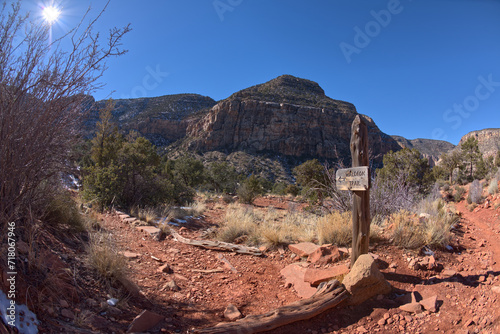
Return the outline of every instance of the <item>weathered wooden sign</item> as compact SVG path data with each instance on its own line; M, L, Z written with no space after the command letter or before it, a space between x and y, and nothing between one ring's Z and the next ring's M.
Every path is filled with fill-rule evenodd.
M362 167L357 167L342 169L337 170L336 175L336 185L338 190L364 191L369 190L369 173L368 166L360 166Z

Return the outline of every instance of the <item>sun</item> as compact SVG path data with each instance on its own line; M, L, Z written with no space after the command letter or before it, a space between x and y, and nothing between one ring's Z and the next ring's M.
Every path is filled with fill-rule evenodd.
M46 6L48 7L44 7L42 13L44 18L47 23L52 24L57 21L61 13L61 12L58 7L52 6Z

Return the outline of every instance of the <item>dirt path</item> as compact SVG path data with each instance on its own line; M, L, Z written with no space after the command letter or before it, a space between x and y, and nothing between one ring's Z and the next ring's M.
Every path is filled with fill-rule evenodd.
M468 236L470 240L477 241L478 248L487 248L490 253L491 251L491 264L492 270L497 272L500 271L500 208L496 209L489 204L485 209L484 204L480 205L472 212L466 208L466 202L464 201L457 205L457 209L461 212L464 221L469 230ZM487 203L496 202L496 197L494 199L490 198Z
M208 327L227 320L222 313L229 304L235 305L243 315L260 314L299 300L293 288L286 286L279 271L289 264L299 260L287 249L266 251L264 257L258 257L198 248L177 242L170 236L160 242L115 214L101 215L103 232L110 234L121 252L128 252L129 278L138 286L145 298L132 297L121 301L118 308L103 309L101 305L106 303L106 292L96 291L93 295L81 299L85 302L74 308L94 316L93 330L97 333L124 333L134 318L145 309L159 314L165 319L148 333L192 334L192 329ZM377 256L381 270L394 289L390 295L376 297L356 307L344 307L326 312L315 318L279 328L268 333L282 334L397 333L485 333L490 334L500 333L500 271L500 210L493 207L499 199L491 207L469 212L463 202L456 205L463 218L454 232L453 251L436 251L436 259L445 269L440 272L411 268L408 262L424 257L417 251L409 251L393 246L387 240L371 244L371 252ZM221 202L209 203L203 218L189 223L178 231L187 238L201 238L202 231L221 220L227 205ZM439 307L437 312L408 313L400 309L400 296L415 291L424 297L437 296ZM259 198L257 202L259 210L284 210L287 206L283 199Z

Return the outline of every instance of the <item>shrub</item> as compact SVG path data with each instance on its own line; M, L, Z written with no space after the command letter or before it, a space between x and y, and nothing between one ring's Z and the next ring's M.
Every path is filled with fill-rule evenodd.
M226 162L214 162L209 164L206 171L207 177L207 181L212 189L219 193L234 193L237 188L238 174L235 168Z
M277 181L279 182L275 182L272 188L271 192L274 194L284 196L282 195L286 195L286 190L288 186L285 182L283 182Z
M286 187L285 192L287 194L289 194L295 197L300 193L300 189L297 185L293 184L290 184Z
M498 191L498 181L496 177L492 179L488 188L488 193L491 195L493 195L497 193Z
M237 190L238 198L244 203L248 204L252 204L256 197L263 193L263 188L259 179L259 178L254 175L249 176L240 186Z
M471 184L469 190L469 196L468 203L470 198L470 203L468 204L472 203L479 204L482 198L482 188L480 183L478 180L474 180Z

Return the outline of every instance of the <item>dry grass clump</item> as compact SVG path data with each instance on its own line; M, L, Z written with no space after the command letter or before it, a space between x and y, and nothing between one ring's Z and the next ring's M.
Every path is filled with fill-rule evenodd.
M143 221L144 221L149 224L153 224L158 218L157 211L155 208L147 207L149 208L145 208L141 209L142 208L137 209L137 213L136 217Z
M254 210L235 203L228 205L224 219L219 228L216 234L217 239L226 242L234 242L238 237L255 235L258 227L258 221L263 218Z
M318 239L320 244L327 244L325 243L335 244L341 246L346 246L350 244L352 240L352 217L351 212L345 212L343 213L335 212L333 213L322 217L318 220L317 227Z
M388 221L389 225L392 229L392 235L393 243L402 247L412 249L418 248L424 246L442 248L449 244L451 237L451 227L458 222L458 216L451 210L446 205L442 200L431 201L429 200L422 200L416 210L420 215L404 210L395 213L390 216Z
M271 246L277 246L281 244L287 244L299 241L314 241L316 238L316 227L318 219L316 215L297 211L289 212L282 216L278 215L275 210L271 209L264 218L257 230L259 234L261 242Z
M85 231L84 221L78 208L76 202L68 191L62 190L60 192L56 193L50 201L44 214L42 220L43 221L53 226L65 227L75 232L80 232Z
M393 237L393 243L402 247L412 249L420 247L426 244L422 232L422 228L419 223L419 220L415 214L413 214L406 210L401 210L401 211L394 213L389 217L388 221L389 225L393 228L392 239Z
M105 237L105 234L97 233L92 236L88 249L88 259L90 266L96 270L102 278L113 280L117 280L125 276L127 268L127 259L118 253L115 246L112 242L111 236Z
M318 217L312 214L301 212L287 212L285 215L272 208L265 214L260 211L248 206L244 206L238 203L233 203L228 206L224 220L221 224L216 234L218 239L227 242L233 242L236 240L246 239L249 244L265 244L269 246L277 246L283 244L287 244L299 241L314 241L316 238L316 228Z

